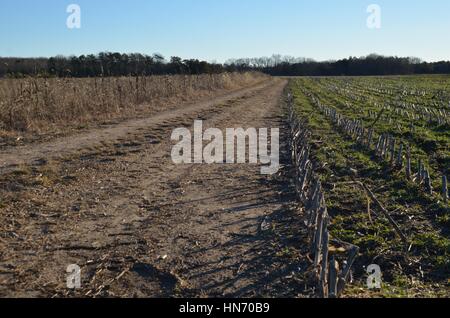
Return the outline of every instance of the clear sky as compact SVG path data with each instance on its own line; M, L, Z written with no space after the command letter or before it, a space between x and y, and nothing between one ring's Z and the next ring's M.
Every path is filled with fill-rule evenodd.
M150 54L159 52L168 57L175 55L184 58L196 58L221 62L229 58L269 56L274 53L323 60L366 55L372 53L402 56L415 56L429 61L450 60L450 0L278 0L32 0L0 0L0 56L43 56L97 53L101 51L136 52ZM68 14L65 9L72 3L81 6L81 29L69 29L66 25ZM381 7L381 29L369 29L366 22L369 15L366 8L373 3Z

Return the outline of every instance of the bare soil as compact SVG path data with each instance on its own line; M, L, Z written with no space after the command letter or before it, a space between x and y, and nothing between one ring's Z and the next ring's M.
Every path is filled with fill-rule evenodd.
M148 118L133 120L46 142L7 148L0 153L0 297L178 297L182 296L201 297L295 297L311 294L303 274L309 263L302 242L302 225L295 208L295 199L290 185L287 146L282 143L283 168L278 175L262 176L258 165L174 165L170 156L172 145L170 138L173 128L192 126L195 119L203 119L205 128L250 127L280 127L283 133L283 92L287 82L280 79L271 79L253 87L218 96L205 102L186 105ZM82 271L82 288L75 291L66 289L66 269L69 264L78 264ZM263 222L270 226L261 228Z

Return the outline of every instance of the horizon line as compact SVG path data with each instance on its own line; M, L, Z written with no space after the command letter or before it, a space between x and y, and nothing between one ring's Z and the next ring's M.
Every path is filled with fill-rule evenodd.
M179 57L183 60L196 60L203 61L214 64L221 64L223 65L232 60L266 58L270 58L276 56L283 58L287 57L300 60L304 60L304 62L312 62L321 63L334 62L351 59L352 58L361 59L373 56L388 58L397 58L418 59L422 63L429 63L450 62L450 58L446 60L445 59L435 60L427 60L420 57L414 56L389 55L376 53L371 53L364 55L356 56L358 55L351 55L346 57L334 58L318 60L314 58L298 56L287 54L274 53L270 55L247 57L230 57L221 62L216 59L208 59L196 57L189 57L185 58L177 55L166 55L159 52L148 53L136 52L125 52L104 50L106 51L100 51L96 53L70 54L59 54L47 56L0 56L0 58L21 59L48 59L56 57L64 57L66 58L93 55L97 56L101 53L105 53L134 54L139 54L148 56L152 56L157 54L163 56L165 61L167 61L172 57Z

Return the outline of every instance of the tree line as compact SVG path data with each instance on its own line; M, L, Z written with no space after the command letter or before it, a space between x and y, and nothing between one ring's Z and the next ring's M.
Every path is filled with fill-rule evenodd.
M318 62L311 59L274 55L270 57L248 58L230 60L223 64L211 63L194 59L183 59L179 57L171 57L168 61L160 54L147 55L137 53L127 54L104 52L95 55L67 56L57 56L49 58L0 58L0 77L20 77L27 76L56 77L85 77L116 76L140 76L176 74L183 74L190 75L228 72L259 71L274 76L352 76L375 75L402 75L425 74L450 74L450 61L445 61L430 63L422 61L416 58L390 57L373 54L365 57L352 57L335 61Z
M168 61L160 54L146 55L137 53L129 54L103 52L96 55L67 56L57 56L49 58L0 58L0 77L8 76L13 77L34 76L49 77L85 77L116 76L141 76L175 74L189 74L187 75L220 73L225 71L225 67L221 64L211 63L194 59L190 59L184 60L179 57L171 57Z
M249 58L227 61L228 65L233 65L236 70L257 70L273 76L348 76L381 75L402 75L425 74L450 74L450 61L445 61L430 63L419 60L421 59L410 57L406 58L400 57L390 57L373 54L368 56L358 58L354 57L333 61L317 62L311 59L297 58L286 56L275 55L271 57L247 59Z

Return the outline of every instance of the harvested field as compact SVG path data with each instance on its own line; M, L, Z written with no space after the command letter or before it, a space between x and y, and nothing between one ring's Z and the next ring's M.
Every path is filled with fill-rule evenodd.
M313 141L310 155L322 183L331 220L330 236L360 247L360 254L356 261L354 275L355 285L347 291L347 296L421 297L448 296L448 284L450 257L448 189L443 181L449 174L448 158L450 153L448 90L449 77L425 77L351 78L322 78L293 80L289 85L294 97L294 107L299 117L305 120ZM370 264L378 264L382 269L384 286L379 292L368 293L366 286L367 274L364 269ZM368 193L364 186L372 192Z

